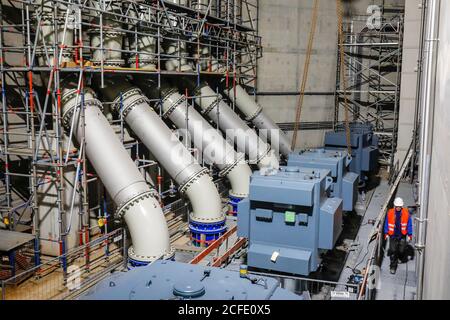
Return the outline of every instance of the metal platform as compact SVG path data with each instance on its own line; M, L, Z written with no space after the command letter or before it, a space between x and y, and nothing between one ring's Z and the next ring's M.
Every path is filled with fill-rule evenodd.
M35 239L35 236L31 234L27 234L19 232L12 231L6 230L0 230L0 251L4 252L8 252L17 248Z

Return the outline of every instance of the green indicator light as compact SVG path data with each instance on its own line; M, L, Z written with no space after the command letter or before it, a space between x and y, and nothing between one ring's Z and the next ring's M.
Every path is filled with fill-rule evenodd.
M295 223L295 221L296 213L291 211L286 211L285 214L285 222L290 223Z

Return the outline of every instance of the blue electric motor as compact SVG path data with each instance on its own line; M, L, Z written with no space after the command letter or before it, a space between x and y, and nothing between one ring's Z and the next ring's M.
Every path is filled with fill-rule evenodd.
M294 152L288 155L288 166L292 166L322 169L327 169L331 171L331 177L333 178L333 182L330 188L330 195L333 197L337 197L343 199L343 211L352 211L357 200L358 194L358 188L359 176L353 172L349 172L349 167L352 161L352 159L345 150L326 150L321 148L317 149L303 150L299 152Z
M317 270L321 261L320 256L322 252L332 249L342 230L342 199L335 197L329 199L328 194L333 181L330 170L293 167L281 167L280 171L270 175L263 175L258 171L251 176L249 197L241 201L238 205L238 236L248 238L249 244L247 256L247 264L252 267L283 272L300 275L306 275Z
M363 183L368 179L366 174L377 170L378 166L379 149L378 148L378 137L373 134L373 125L362 123L350 123L350 143L352 150L352 160L349 167L350 171L359 175L361 184ZM347 143L345 127L340 125L334 132L327 132L325 135L325 148L328 150L343 150L347 149Z

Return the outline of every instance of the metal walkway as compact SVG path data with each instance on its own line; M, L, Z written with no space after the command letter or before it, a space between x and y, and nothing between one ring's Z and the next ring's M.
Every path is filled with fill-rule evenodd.
M379 286L377 290L376 299L379 300L414 300L416 295L416 265L415 260L410 260L406 263L399 263L395 274L390 274L389 266L390 262L389 257L385 254L381 268ZM405 206L410 208L410 212L413 216L415 212L414 208L415 204L412 185L405 183L400 183L398 189L396 196L403 197L405 204ZM414 239L410 242L414 244Z
M351 275L357 273L359 274L366 265L374 243L368 243L370 234L373 230L373 225L370 223L377 218L380 210L384 203L389 192L389 186L387 180L382 180L375 190L366 211L358 212L358 214L363 216L361 222L361 224L357 236L353 242L349 244L347 260L340 276L339 282L346 283ZM345 287L336 287L336 290L340 290L345 291Z

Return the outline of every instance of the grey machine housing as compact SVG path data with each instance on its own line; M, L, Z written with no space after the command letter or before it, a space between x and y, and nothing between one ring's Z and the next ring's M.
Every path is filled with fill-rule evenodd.
M317 270L321 262L320 256L323 251L332 249L342 230L342 199L337 197L329 198L329 192L333 181L331 170L293 167L281 167L277 173L272 175L261 175L259 171L255 172L251 177L249 197L238 203L238 236L247 238L249 242L247 257L247 264L251 267L300 275L307 275Z
M366 174L376 171L378 167L379 147L378 149L379 138L374 134L372 125L364 123L350 123L350 141L352 160L349 169L360 176L360 182L367 180ZM344 127L340 126L333 132L327 132L324 139L325 149L330 150L345 150L347 143L346 132Z
M331 171L331 176L333 179L333 183L330 188L330 195L333 197L337 197L343 199L343 211L352 211L358 198L358 190L359 178L358 174L349 171L349 167L353 159L348 154L346 150L328 150L321 148L289 153L288 166L292 166L322 169L327 169Z
M189 264L167 260L159 260L150 265L133 269L126 272L116 272L100 282L78 299L83 300L204 300L303 300L304 296L295 294L281 288L278 280L273 278L249 275L245 277L241 277L239 272L207 266Z

